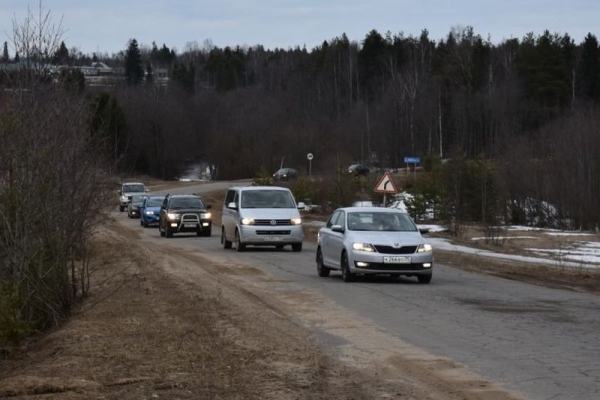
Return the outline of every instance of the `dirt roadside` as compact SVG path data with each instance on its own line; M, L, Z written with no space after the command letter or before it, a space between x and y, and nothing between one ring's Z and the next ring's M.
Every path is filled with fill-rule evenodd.
M283 293L279 296L268 296L256 282L272 283L272 278L244 265L217 265L198 254L177 250L165 254L136 239L136 232L112 220L99 232L96 239L97 268L92 278L93 290L81 310L63 327L27 344L14 359L0 361L0 398L112 399L179 398L204 399L464 399L503 399L520 398L470 374L464 367L449 360L435 358L382 333L333 305L325 307L312 293ZM344 360L333 359L326 354L310 331L296 321L298 313L314 324L341 326L340 338L348 343ZM355 343L370 343L365 350Z

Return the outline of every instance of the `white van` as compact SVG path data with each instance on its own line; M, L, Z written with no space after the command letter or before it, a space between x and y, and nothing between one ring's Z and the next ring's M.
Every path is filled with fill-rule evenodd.
M290 190L284 187L268 186L245 186L228 188L223 207L222 222L221 243L226 250L232 247L232 242L236 242L236 251L244 251L247 245L262 246L269 245L281 249L286 245L291 245L293 250L297 252L302 250L303 233L301 218L299 212L305 205L301 202L297 204Z

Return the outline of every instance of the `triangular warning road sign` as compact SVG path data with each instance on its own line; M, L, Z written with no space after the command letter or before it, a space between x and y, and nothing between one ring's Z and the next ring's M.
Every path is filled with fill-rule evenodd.
M375 188L374 191L378 193L397 193L397 190L395 186L391 176L389 173L385 173L381 178Z

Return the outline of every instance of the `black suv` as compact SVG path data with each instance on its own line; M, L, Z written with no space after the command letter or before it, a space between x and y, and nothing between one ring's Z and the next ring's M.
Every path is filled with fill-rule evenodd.
M196 232L197 236L211 236L212 222L212 214L206 210L211 209L211 205L206 205L200 196L187 194L167 194L161 207L159 218L159 231L161 236L172 237L174 233L191 232Z

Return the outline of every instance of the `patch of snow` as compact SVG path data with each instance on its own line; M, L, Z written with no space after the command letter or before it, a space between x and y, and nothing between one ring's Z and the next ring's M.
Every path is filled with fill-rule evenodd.
M431 238L430 243L434 249L438 249L448 251L460 252L485 257L508 260L517 261L527 263L541 264L559 267L586 268L600 268L600 265L596 264L585 264L573 262L567 262L559 260L515 255L498 253L486 250L477 249L466 246L452 244L447 239ZM600 253L599 256L594 262L600 263Z
M522 239L538 239L537 237L527 236L501 236L497 237L490 238L482 237L475 237L470 239L476 241L490 239L499 240L503 240Z
M571 232L543 232L544 234L554 236L590 236L594 235L590 233L586 233L570 231Z

